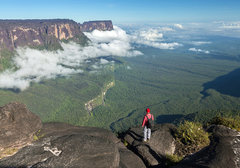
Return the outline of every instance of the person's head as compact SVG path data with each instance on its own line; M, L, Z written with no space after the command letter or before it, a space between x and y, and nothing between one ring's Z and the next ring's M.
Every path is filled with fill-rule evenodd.
M150 109L148 107L146 110L146 113L150 113Z

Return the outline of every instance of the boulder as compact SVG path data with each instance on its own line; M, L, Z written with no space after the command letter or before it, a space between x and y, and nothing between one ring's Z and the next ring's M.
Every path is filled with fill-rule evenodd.
M0 158L10 155L14 153L20 148L32 142L34 133L41 129L42 125L40 118L36 115L32 113L27 109L25 105L20 103L15 102L6 105L2 107L0 107L0 129L1 127L0 134Z
M141 159L135 154L131 151L126 148L121 148L119 149L120 157L120 161L119 168L144 168L146 167Z
M23 148L17 153L10 157L0 160L0 167L25 167L40 168L49 167L53 168L66 167L70 168L81 167L87 168L98 167L120 167L124 168L131 167L141 168L146 167L145 166L141 159L135 155L124 146L121 142L112 132L105 129L100 128L88 127L79 127L66 124L62 123L48 123L43 125L42 131L38 133L39 139L30 145Z
M187 157L176 166L173 168L239 168L240 166L240 133L227 127L220 125L213 125L207 130L212 134L211 141L210 145L206 147L200 151L194 154Z
M164 124L160 125L155 125L152 129L152 133L151 138L147 143L143 142L143 128L133 128L129 129L125 134L124 132L123 139L128 143L128 147L131 149L138 155L142 158L146 165L150 166L154 166L163 164L164 160L164 156L167 154L174 154L175 150L175 140L173 136L173 133L175 129L176 129L174 125L170 124Z

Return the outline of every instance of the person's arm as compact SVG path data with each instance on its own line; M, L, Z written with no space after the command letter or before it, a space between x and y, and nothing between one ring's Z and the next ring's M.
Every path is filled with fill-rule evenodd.
M152 120L154 120L154 117L152 113Z

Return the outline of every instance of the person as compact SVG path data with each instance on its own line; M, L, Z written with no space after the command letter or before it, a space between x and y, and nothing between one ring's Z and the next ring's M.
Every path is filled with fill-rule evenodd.
M144 126L144 139L143 139L145 143L148 139L149 141L151 137L151 129L152 125L150 120L154 121L154 117L153 114L150 113L150 109L148 107L146 110L146 114L143 119L142 126L143 128Z

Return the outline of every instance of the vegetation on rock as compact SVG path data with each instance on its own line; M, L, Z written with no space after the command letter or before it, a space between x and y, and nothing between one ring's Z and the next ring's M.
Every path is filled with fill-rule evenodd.
M210 125L214 124L217 125L222 125L228 127L232 129L234 129L238 131L240 131L240 116L235 116L234 118L232 117L221 117L217 116L219 117L215 117L210 120L207 124Z
M180 150L176 153L180 155L180 156L184 156L195 152L210 144L209 136L209 132L208 134L203 128L202 124L196 122L184 121L185 122L179 125L175 134L176 140L181 150Z
M170 167L175 165L180 162L183 158L183 156L180 156L176 154L170 155L167 154L165 157L165 163L166 167Z

